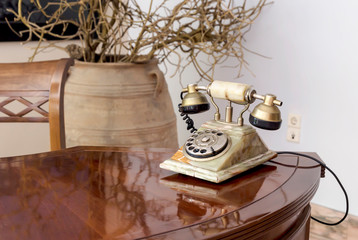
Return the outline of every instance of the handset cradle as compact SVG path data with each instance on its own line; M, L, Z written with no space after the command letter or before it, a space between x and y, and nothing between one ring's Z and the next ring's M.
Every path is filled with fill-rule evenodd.
M217 183L221 182L267 161L277 156L277 152L270 151L258 135L255 129L248 125L244 125L243 114L256 99L264 101L256 107L252 112L250 116L250 123L257 127L269 130L275 130L279 128L281 124L281 117L280 112L277 106L281 106L282 102L276 99L275 95L269 94L264 96L258 95L254 89L249 85L240 83L217 81L213 81L207 87L199 86L192 84L182 90L182 94L186 93L182 100L181 111L186 114L195 114L209 109L209 104L204 95L199 91L204 91L211 97L211 101L214 105L216 109L214 119L203 124L198 130L193 133L179 150L169 159L160 164L161 168ZM220 111L213 99L215 98L225 99L229 101L229 105L226 109L225 115L225 119L220 119ZM232 121L232 102L244 106L236 123Z

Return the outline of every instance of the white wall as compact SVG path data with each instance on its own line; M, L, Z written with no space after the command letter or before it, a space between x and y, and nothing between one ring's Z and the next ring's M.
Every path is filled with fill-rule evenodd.
M358 215L358 192L355 184L358 180L357 173L358 163L356 154L358 127L358 110L354 101L357 94L358 84L358 43L358 1L352 0L335 1L329 0L293 0L289 1L277 1L265 10L254 26L247 39L249 48L272 58L268 60L250 55L246 56L251 65L251 69L256 73L256 77L249 80L261 91L273 92L285 103L282 107L283 127L276 133L259 131L265 141L272 149L279 150L310 151L317 152L330 168L334 170L341 179L349 194L352 214ZM314 202L341 210L345 209L343 194L329 173L322 181ZM287 119L288 113L296 113L302 115L301 140L299 144L290 143L285 140L287 128Z
M256 77L252 76L248 71L244 72L244 77L234 80L234 70L224 69L219 70L216 76L222 80L243 82L254 85L259 93L275 93L285 104L281 107L283 122L281 129L274 132L258 131L270 149L277 150L309 151L317 152L330 168L334 170L341 179L349 194L352 214L358 215L358 193L354 184L358 180L356 171L358 164L355 155L356 135L358 131L358 126L355 122L358 117L358 111L353 101L358 87L358 83L354 81L358 74L357 60L358 48L358 16L356 12L358 8L358 1L352 0L343 0L339 2L330 0L322 1L294 0L286 1L278 0L265 9L246 38L248 48L271 58L267 59L248 53L246 58L250 64L250 69L255 73ZM341 210L345 208L343 195L332 177L327 172L327 177L322 180L314 202L336 209ZM26 51L16 43L0 43L0 62L25 61L30 54ZM302 115L301 140L299 144L286 142L287 120L288 112ZM175 108L179 102L180 87L177 78L167 79ZM1 128L0 149L1 155L10 149L13 144L6 145L9 139L15 138L17 133L11 132L4 133ZM33 144L36 138L37 151L48 150L48 143L35 131L30 140ZM185 129L185 124L178 117L179 142L183 143L189 134ZM194 116L197 126L207 119L212 118L213 110L207 113ZM63 53L53 52L47 55L42 56L37 60L64 57ZM188 71L182 80L186 84L198 80ZM26 127L19 132L30 131L33 127ZM16 154L20 154L20 149L12 149ZM47 137L46 127L43 128Z

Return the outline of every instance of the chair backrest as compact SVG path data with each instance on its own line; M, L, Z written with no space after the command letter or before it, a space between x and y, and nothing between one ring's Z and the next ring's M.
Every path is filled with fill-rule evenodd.
M0 100L0 122L49 122L50 130L50 134L51 150L58 150L66 147L65 139L63 95L64 95L64 85L68 72L70 66L74 64L73 59L62 59L58 60L35 62L13 63L0 63L0 96L3 101ZM15 113L7 109L6 105L15 101L20 102L25 108L21 112ZM48 112L40 107L48 101ZM28 116L31 111L37 112L39 116ZM36 99L33 103L31 99Z

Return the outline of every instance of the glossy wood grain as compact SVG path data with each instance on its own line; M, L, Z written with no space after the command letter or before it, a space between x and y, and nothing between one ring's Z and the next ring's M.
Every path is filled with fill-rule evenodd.
M50 130L50 134L51 150L57 150L65 148L65 138L63 105L64 85L67 75L70 66L74 64L73 59L62 59L58 60L35 62L11 63L0 63L0 97L6 97L0 104L0 113L3 113L0 117L0 122L49 122ZM19 112L15 113L7 108L8 104L14 102L20 102L25 108ZM49 101L49 111L44 110L42 106ZM29 112L37 112L39 116L29 116ZM35 100L30 99L35 98Z
M140 238L163 239L302 239L308 238L310 208L309 203L319 185L320 167L309 159L288 156L281 156L221 184L215 184L160 169L159 164L173 154L175 150L153 149L145 150L139 149L84 147L78 147L71 149L21 157L0 159L0 239L136 239Z

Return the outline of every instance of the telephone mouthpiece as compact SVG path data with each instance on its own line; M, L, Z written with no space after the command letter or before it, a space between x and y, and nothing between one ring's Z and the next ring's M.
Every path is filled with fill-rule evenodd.
M278 130L280 128L281 124L282 121L276 121L278 122L273 121L269 121L257 118L258 117L254 117L251 113L249 117L249 122L256 127L267 130Z
M281 118L281 113L277 106L282 106L282 102L276 99L276 95L268 94L264 96L259 95L255 93L253 95L254 98L263 100L264 102L257 105L252 112L249 119L250 123L256 127L268 130L276 130L280 128L281 126L282 119Z
M264 102L257 105L254 109L250 115L249 120L250 123L255 126L262 129L271 130L276 130L280 128L282 120L280 111L276 105L276 102L280 107L282 104L282 102L276 100L276 96L269 94L264 97Z

